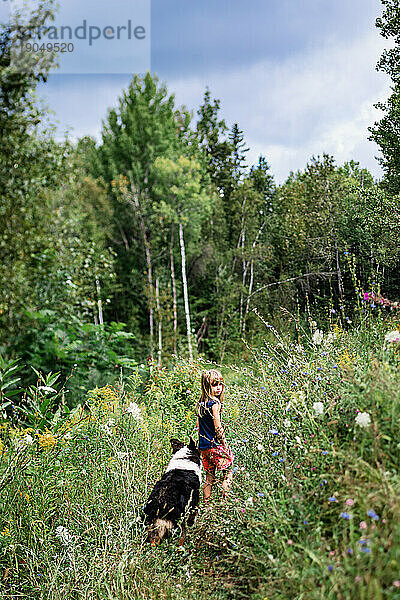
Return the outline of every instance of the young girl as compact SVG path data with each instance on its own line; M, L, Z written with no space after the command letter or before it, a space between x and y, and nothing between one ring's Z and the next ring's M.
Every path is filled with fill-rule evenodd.
M227 444L221 421L221 414L223 407L224 383L223 377L219 371L213 369L203 372L201 378L201 397L197 406L197 427L199 434L199 448L206 475L206 479L203 490L203 498L205 505L209 501L213 486L216 480L216 470L224 470L224 476L222 484L224 498L229 490L232 482L232 471L233 455Z

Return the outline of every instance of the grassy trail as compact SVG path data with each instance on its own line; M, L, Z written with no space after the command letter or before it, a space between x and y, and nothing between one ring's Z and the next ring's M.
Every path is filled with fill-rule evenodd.
M249 598L256 600L347 600L400 598L400 527L399 428L400 406L399 343L384 338L397 324L367 322L348 332L336 326L328 335L301 338L296 344L271 329L263 348L252 352L251 364L223 368L227 383L224 417L228 438L235 455L235 473L231 496L223 504L218 487L214 490L211 511L202 510L182 550L174 538L156 550L145 543L141 509L153 484L170 460L170 436L186 439L194 430L194 409L203 362L177 361L173 369L154 369L144 387L139 371L117 385L94 390L67 420L60 420L52 431L2 425L0 475L0 593L2 598L115 600L164 599L187 600Z

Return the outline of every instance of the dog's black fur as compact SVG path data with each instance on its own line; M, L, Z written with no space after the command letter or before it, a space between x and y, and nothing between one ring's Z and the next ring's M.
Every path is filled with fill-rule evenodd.
M155 485L144 508L145 520L148 530L147 541L157 544L161 543L163 538L168 536L181 520L182 540L185 534L185 519L188 525L193 525L196 516L199 499L199 494L201 478L200 463L200 453L191 437L188 446L176 439L170 439L173 450L173 455L165 473Z

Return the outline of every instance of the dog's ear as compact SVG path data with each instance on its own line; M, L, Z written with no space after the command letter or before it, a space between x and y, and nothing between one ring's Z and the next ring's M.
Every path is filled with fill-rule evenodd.
M189 449L193 451L194 450L197 448L195 443L192 437L190 435L189 442L189 446L188 444Z
M175 438L171 438L170 440L174 453L181 449L185 444L179 440Z

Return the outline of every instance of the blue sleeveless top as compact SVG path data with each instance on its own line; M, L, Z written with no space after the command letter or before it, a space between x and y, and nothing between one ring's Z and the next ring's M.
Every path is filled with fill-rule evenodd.
M216 437L215 427L213 418L212 407L217 402L214 400L208 400L205 406L206 410L203 416L199 416L199 450L207 449L212 447L216 447L218 444ZM200 403L200 407L204 407L204 403Z

